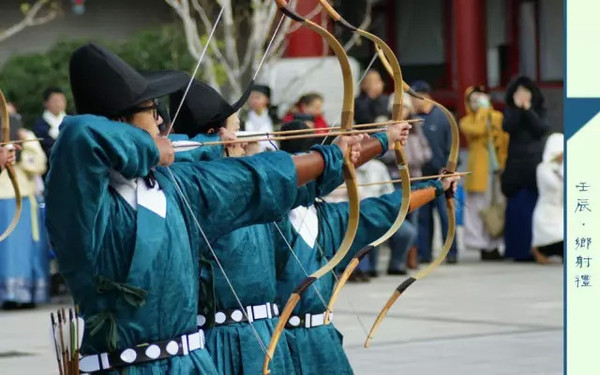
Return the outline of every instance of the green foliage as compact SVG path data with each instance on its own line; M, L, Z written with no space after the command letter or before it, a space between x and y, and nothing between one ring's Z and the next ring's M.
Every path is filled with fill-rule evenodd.
M60 42L44 53L16 55L10 58L0 70L0 85L8 100L16 103L27 127L31 127L36 118L40 116L43 110L42 99L42 93L47 87L55 86L63 89L67 97L69 113L74 113L73 99L70 90L68 74L70 56L74 50L90 40L70 40ZM135 68L144 71L153 71L165 69L183 70L191 73L196 61L188 52L185 37L181 29L177 26L164 26L138 32L122 43L112 43L95 40L94 42L105 46L120 56ZM221 68L217 67L216 73L218 82L223 82L226 78ZM197 77L202 79L202 71Z
M73 110L72 105L73 101L70 93L68 75L68 64L71 53L82 43L73 41L59 43L46 53L42 54L27 54L14 56L7 61L0 72L0 86L8 100L16 103L27 127L31 127L35 118L39 117L43 111L42 100L42 93L48 87L55 86L63 89L68 98L69 110Z

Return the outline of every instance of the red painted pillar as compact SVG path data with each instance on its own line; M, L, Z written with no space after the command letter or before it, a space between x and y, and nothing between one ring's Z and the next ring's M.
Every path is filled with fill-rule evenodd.
M456 99L457 108L459 116L464 116L465 112L464 103L464 93L467 87L474 85L483 85L487 84L487 57L486 48L485 1L477 0L454 0L454 29L456 48L456 72L457 76Z
M288 44L285 54L285 57L314 57L323 56L324 42L319 34L303 26L286 36ZM300 1L297 1L296 10L298 14L302 16L309 15L319 4L319 0L304 0ZM323 19L328 22L326 28L329 29L329 19L321 12L311 19L314 22L320 25Z

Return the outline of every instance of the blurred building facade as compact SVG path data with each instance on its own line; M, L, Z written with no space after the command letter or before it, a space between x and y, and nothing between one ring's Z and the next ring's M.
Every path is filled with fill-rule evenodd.
M502 108L505 87L511 78L519 74L527 75L534 79L541 88L547 100L549 125L556 131L563 130L564 37L564 2L560 0L381 0L375 2L372 11L372 21L369 30L384 39L396 52L402 68L405 81L410 82L417 79L424 79L430 82L434 89L434 97L461 116L464 112L464 91L469 85L484 84L490 87L496 107ZM289 36L288 57L319 56L323 54L323 44L319 37L309 30L300 29ZM337 0L335 6L351 23L358 25L364 17L364 5ZM375 52L370 42L364 42L349 52L366 67ZM303 0L299 5L301 14L306 14L316 6L318 0ZM326 24L337 33L349 37L347 33L334 28L322 14L312 20ZM390 79L388 88L393 87ZM376 63L375 69L382 69Z
M463 96L466 87L475 84L485 84L490 87L496 107L501 108L506 84L516 74L525 74L533 78L542 89L547 101L549 122L554 130L563 131L564 36L564 0L374 0L369 30L386 41L396 51L407 83L420 78L429 81L434 89L434 97L459 115L464 113ZM0 65L14 53L42 52L63 38L80 39L91 37L109 40L124 40L137 30L177 21L170 7L162 0L76 0L85 6L82 15L69 8L55 21L40 27L31 27L0 43ZM318 57L329 53L319 35L302 27L288 35L287 57ZM365 0L348 1L334 0L334 6L347 20L356 25L360 24L365 16ZM22 17L19 10L20 0L0 1L0 25L10 25ZM375 53L372 44L364 40L350 50L349 54L365 68ZM328 27L345 42L352 36L349 32L334 26L326 13L316 14L312 20ZM304 15L312 12L318 4L318 0L297 1L298 13ZM379 63L373 66L385 74ZM388 80L387 90L392 89L392 81Z

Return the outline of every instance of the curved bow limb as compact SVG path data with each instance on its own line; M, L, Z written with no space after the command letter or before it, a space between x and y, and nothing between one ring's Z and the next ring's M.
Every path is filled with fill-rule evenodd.
M379 238L358 252L349 263L334 287L324 318L325 324L330 324L330 315L341 290L354 270L358 265L363 257L368 254L371 250L387 240L398 230L408 214L410 203L410 195L411 191L410 176L406 157L402 145L397 141L394 146L394 149L400 176L402 180L402 202L397 216L391 227ZM371 33L355 27L349 23L325 0L318 0L334 21L343 27L368 39L374 43L378 51L382 51L383 54L390 63L388 72L392 76L394 83L394 95L392 115L392 121L397 122L402 121L403 101L403 97L402 93L403 85L403 79L400 65L395 55L391 49L382 39Z
M309 286L321 277L331 271L341 262L348 252L358 229L359 213L359 201L356 177L354 166L350 159L350 149L344 157L343 174L348 187L349 209L349 217L347 229L343 239L334 256L323 266L303 280L291 295L279 317L279 321L272 335L263 364L263 375L270 374L269 365L286 324L303 293ZM311 21L300 16L290 9L286 0L275 0L278 7L286 16L321 35L326 41L337 57L342 70L344 89L343 103L341 121L341 129L345 131L351 131L354 111L354 92L351 68L345 51L337 39L325 29Z
M388 311L404 291L417 280L421 279L427 276L443 262L447 255L454 241L456 225L455 210L455 205L451 188L446 193L446 203L448 219L448 232L441 251L434 261L425 268L420 271L413 277L409 277L401 284L396 289L379 313L374 323L364 344L365 348L369 347L375 332L383 320ZM457 166L459 146L459 129L455 119L448 109L439 103L432 99L424 97L415 92L403 81L403 89L410 95L414 97L428 102L442 110L450 124L452 132L452 139L451 148L444 174L451 174L455 172ZM391 67L383 51L377 50L379 57L385 68L389 70Z
M15 171L12 165L6 164L6 172L7 172L15 193L16 205L16 209L12 219L9 225L0 236L0 241L2 241L8 237L14 230L19 222L22 210L22 198ZM8 142L10 139L10 120L6 101L1 89L0 92L0 127L2 135L2 142Z

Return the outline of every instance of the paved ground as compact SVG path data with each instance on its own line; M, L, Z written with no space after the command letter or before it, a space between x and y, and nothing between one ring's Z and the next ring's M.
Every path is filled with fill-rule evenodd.
M444 265L429 277L414 284L392 309L378 331L370 349L361 347L365 336L357 315L365 326L370 327L375 315L402 278L384 276L364 284L350 284L343 292L337 306L335 323L345 336L345 347L357 374L464 375L499 375L510 374L547 375L562 374L563 348L562 267L558 265L543 266L511 263L482 264L471 254L461 254L461 262L457 265ZM56 374L55 365L48 339L49 306L29 312L0 313L0 374Z
M335 317L338 328L344 333L346 349L357 374L479 375L530 374L558 375L563 373L563 334L562 267L557 265L543 266L508 263L489 265L466 259L456 266L444 266L424 280L418 281L398 300L380 327L370 348L365 350L362 345L365 336L353 310L359 313L362 322L369 328L379 310L399 282L397 277L383 277L372 283L352 286L344 291L344 301L340 300Z

